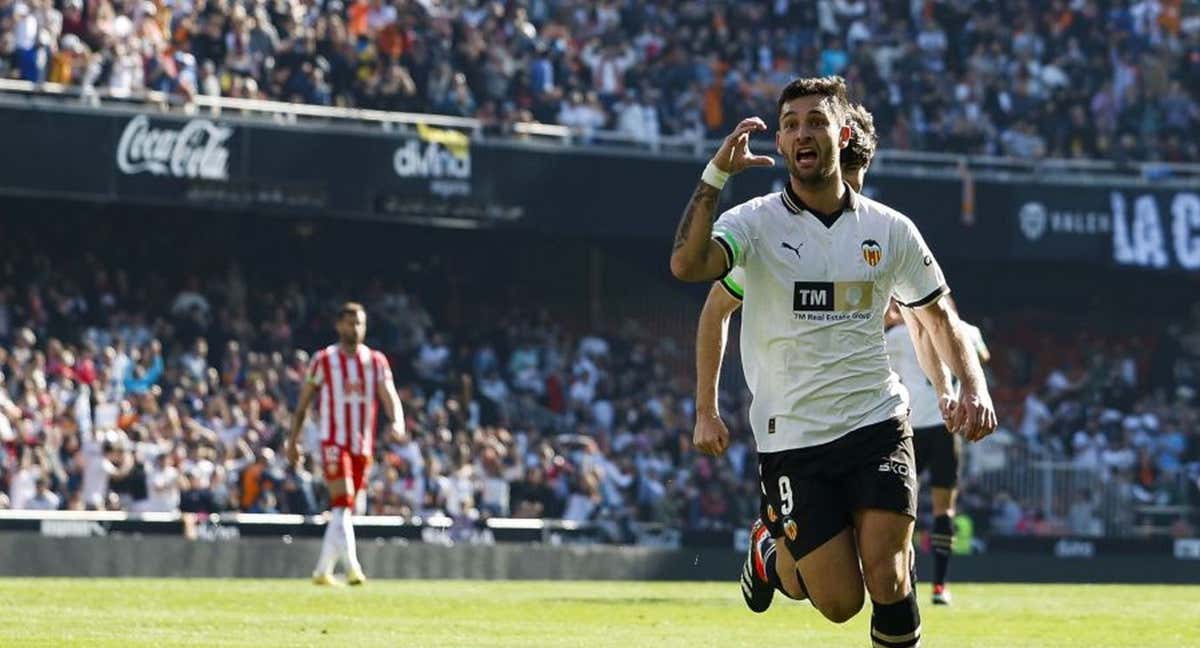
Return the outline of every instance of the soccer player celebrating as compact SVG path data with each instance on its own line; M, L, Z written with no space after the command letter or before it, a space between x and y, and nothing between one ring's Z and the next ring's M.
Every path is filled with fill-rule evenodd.
M694 445L702 452L713 455L721 455L729 446L729 433L718 412L718 392L720 368L728 335L728 324L733 312L741 306L743 298L743 270L735 266L719 281L713 283L701 312L697 330L697 418L694 434ZM766 498L764 494L760 503L760 513L751 527L748 554L740 576L745 602L752 611L763 612L769 608L775 589L756 587L753 578L770 583L765 571L776 572L775 540L762 520L766 515ZM855 104L847 111L851 130L850 140L842 151L840 162L845 180L852 190L860 193L877 146L877 137L872 114L862 104ZM801 578L793 571L777 574L784 595L796 599L806 598ZM915 336L919 324L913 328Z
M978 361L958 328L956 315L939 299L948 292L942 272L913 223L899 212L857 194L843 180L839 159L850 138L844 80L838 77L795 79L780 93L776 145L790 172L784 191L758 197L732 208L713 223L720 190L729 176L752 166L771 166L772 158L750 153L749 134L767 129L759 117L742 120L708 164L678 226L670 264L674 276L691 282L723 278L733 266L743 268L745 296L741 340L748 385L753 395L750 418L758 449L762 491L767 500L765 521L776 542L777 573L793 573L798 563L810 601L830 620L843 623L862 608L865 584L872 601L872 641L890 648L906 648L920 644L920 615L910 575L912 530L916 507L915 466L904 392L888 364L883 335L883 313L893 293L915 310L942 356L962 382L961 398L953 413L952 427L975 441L995 430L995 416Z
M364 345L367 317L362 304L347 302L340 308L336 324L338 343L325 348L315 354L310 364L286 445L287 458L294 465L299 462L300 450L297 441L309 408L318 392L320 397L318 410L323 468L330 497L331 514L312 581L319 585L337 584L332 575L339 557L344 562L348 584L361 586L366 579L357 557L351 514L357 493L362 489L366 472L371 461L376 423L377 405L381 402L396 435L404 435L403 408L395 388L389 363L383 354Z
M912 314L893 301L885 317L887 350L894 369L909 393L911 423L913 427L917 476L929 469L934 519L931 537L934 556L934 571L932 600L934 604L948 605L951 601L946 579L952 548L954 529L953 520L962 441L947 429L945 422L951 419L957 396L949 370L937 356L933 342ZM991 357L978 328L960 320L960 326L981 362L987 362Z

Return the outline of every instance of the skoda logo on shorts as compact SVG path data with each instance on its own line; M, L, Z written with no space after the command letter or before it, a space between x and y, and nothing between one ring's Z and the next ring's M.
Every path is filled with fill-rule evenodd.
M795 541L798 531L796 523L790 518L784 522L784 532L789 541Z

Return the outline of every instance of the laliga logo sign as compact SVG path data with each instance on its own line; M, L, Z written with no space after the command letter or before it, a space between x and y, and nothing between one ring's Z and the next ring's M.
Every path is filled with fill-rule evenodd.
M167 128L152 128L146 115L138 115L127 124L118 143L116 166L125 174L130 175L145 172L158 176L170 176L178 178L197 178L211 180L228 180L229 150L223 145L233 134L233 128L218 125L206 119L192 119L179 130Z

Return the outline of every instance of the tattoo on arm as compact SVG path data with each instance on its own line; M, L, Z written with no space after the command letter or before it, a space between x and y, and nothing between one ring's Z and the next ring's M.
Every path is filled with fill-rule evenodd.
M673 250L678 250L686 245L690 236L695 216L699 213L704 221L711 226L713 216L719 196L720 190L702 181L697 186L687 205L676 234Z

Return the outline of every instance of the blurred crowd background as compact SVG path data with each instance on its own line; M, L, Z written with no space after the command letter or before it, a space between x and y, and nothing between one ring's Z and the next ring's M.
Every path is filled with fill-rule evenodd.
M846 76L853 94L873 112L883 148L998 155L1026 159L1041 157L1180 162L1200 161L1195 131L1200 120L1200 7L1184 0L766 0L726 2L698 0L531 0L510 2L463 0L0 0L0 76L81 86L121 97L157 90L186 100L198 94L477 117L495 132L521 121L568 125L585 139L597 131L616 131L632 142L652 142L664 136L721 137L742 117L758 114L773 123L777 93L798 70Z
M522 266L522 238L454 236L454 246L414 241L405 229L365 230L351 224L315 232L300 226L179 218L170 225L66 216L0 225L0 506L21 509L318 513L326 498L318 466L288 467L281 452L309 354L336 339L331 325L339 302L354 297L369 309L368 342L392 361L406 416L406 436L382 436L368 480L366 513L450 517L467 527L489 517L559 518L596 524L611 541L635 541L649 529L717 530L743 528L757 511L757 469L734 333L722 385L721 410L734 435L731 449L720 459L700 456L690 443L694 418L692 337L699 301L675 304L652 296L643 316L615 301L601 303L602 318L588 318L570 298L507 274ZM1200 504L1200 301L1165 319L1074 316L1059 310L972 306L989 300L958 292L964 317L981 327L994 356L987 368L1002 425L991 438L966 450L962 509L979 533L1126 535L1145 532L1188 534L1196 521L1185 512ZM1042 466L1054 466L1054 497L1035 496L1025 481L1043 482ZM587 284L565 265L560 284ZM653 319L665 309L678 311L675 326ZM315 458L315 429L311 419L304 436ZM552 250L554 242L525 240L533 249ZM653 293L656 280L647 278L639 290Z

